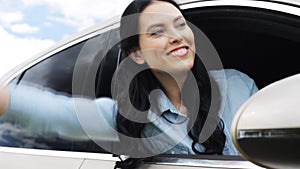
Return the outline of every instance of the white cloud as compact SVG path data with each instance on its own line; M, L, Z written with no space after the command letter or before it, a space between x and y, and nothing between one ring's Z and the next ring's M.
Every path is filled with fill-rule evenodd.
M20 12L0 12L0 23L4 28L8 29L13 32L18 33L34 33L39 31L39 28L37 27L31 26L25 23L22 23L24 17L22 13Z
M0 10L0 22L2 25L6 25L6 26L11 24L14 23L21 21L23 18L23 14L20 12L1 12Z
M49 16L50 17L47 17L48 20L54 22L52 21L57 22L63 24L64 24L75 27L77 31L80 31L89 27L95 24L95 20L89 18L82 20L81 21L76 19L70 18L65 18Z
M54 44L54 41L48 40L37 39L29 38L30 39L22 38L18 38L12 35L7 32L0 25L0 35L1 39L0 43L1 49L1 53L0 60L1 58L0 67L0 77L5 73L7 72L27 59L34 56L36 54L47 48L53 44Z
M66 24L69 24L78 28L78 30L81 30L90 26L91 26L100 20L106 20L122 13L125 8L132 0L63 0L65 1L59 0L22 0L24 4L29 6L40 5L46 5L52 13L58 13L64 16L59 20ZM49 17L53 19L56 17Z
M25 23L21 24L15 24L10 26L10 28L13 32L18 33L34 33L39 31L39 28L37 27L31 26L27 24L23 24Z

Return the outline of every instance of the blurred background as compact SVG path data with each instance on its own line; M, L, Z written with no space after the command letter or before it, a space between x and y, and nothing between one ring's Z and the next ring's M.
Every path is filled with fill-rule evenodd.
M1 51L0 58L0 77L2 76L11 69L25 60L46 49L55 43L95 24L102 22L122 13L125 8L132 0L0 0L0 47Z

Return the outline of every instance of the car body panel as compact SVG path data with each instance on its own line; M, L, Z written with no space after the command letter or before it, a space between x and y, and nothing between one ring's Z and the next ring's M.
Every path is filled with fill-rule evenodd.
M0 150L0 163L1 168L10 169L15 169L19 168L28 169L50 169L57 168L72 169L76 169L80 168L81 164L83 163L84 159L76 158L69 158L45 155L40 155L40 153L38 153L34 155L25 154L8 152L1 152Z

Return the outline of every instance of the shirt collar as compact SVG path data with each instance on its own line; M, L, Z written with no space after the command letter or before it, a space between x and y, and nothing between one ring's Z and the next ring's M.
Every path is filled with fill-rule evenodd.
M165 117L167 121L171 122L172 123L177 123L184 122L188 117L177 109L172 103L169 98L165 95L165 93L160 90L156 90L151 92L155 92L155 99L157 99L157 101L151 103L150 112L149 110L150 116L154 117L153 116L153 114L154 114ZM157 106L153 106L153 103L157 104Z

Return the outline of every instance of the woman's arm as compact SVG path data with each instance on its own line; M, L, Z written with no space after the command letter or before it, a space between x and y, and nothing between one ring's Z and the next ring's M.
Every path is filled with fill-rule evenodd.
M34 135L45 135L53 133L58 135L58 136L66 139L79 140L89 140L87 139L103 140L118 141L118 135L115 129L115 103L112 99L104 98L93 100L85 98L74 98L53 92L40 87L35 87L24 85L9 85L9 92L10 96L8 109L3 117L4 119L16 121L30 133Z

